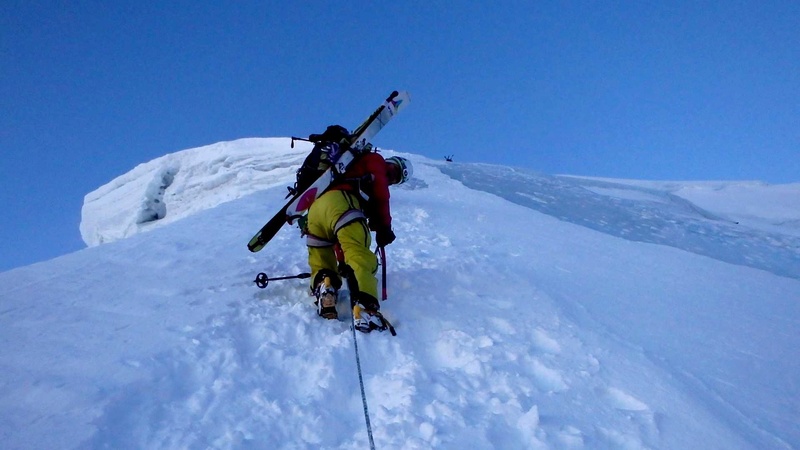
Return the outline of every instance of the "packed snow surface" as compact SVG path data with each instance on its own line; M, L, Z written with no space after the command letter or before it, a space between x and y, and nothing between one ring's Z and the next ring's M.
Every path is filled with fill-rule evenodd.
M370 421L376 448L622 449L745 449L800 448L800 184L774 186L751 182L668 182L590 179L548 175L508 167L451 163L405 154L415 163L415 180L391 189L396 242L387 248L389 297L382 308L399 333L357 334ZM178 152L141 165L86 196L81 231L90 249L0 274L0 443L7 449L97 448L264 449L367 448L368 440L351 330L346 323L317 318L305 280L273 281L262 291L252 281L259 271L275 276L307 272L305 246L296 229L286 226L261 253L248 253L245 243L280 206L308 147L290 148L288 139L248 139Z

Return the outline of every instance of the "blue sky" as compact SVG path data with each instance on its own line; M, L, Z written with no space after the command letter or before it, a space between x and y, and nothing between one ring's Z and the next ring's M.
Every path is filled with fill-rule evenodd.
M0 6L0 184L6 216L0 225L6 244L0 246L0 272L84 248L78 229L83 195L143 162L174 151L242 137L304 136L337 122L353 128L393 89L410 90L414 104L374 142L380 146L440 158L453 153L456 161L514 165L549 173L625 178L684 180L760 180L772 183L800 182L800 3L795 1L545 2L538 1L384 2L263 1L223 2L191 1L154 2L144 1L23 2L6 0Z

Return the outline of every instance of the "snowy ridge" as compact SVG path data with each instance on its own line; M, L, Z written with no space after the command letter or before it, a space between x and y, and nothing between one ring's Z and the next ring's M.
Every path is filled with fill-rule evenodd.
M769 268L782 264L796 267L800 259L771 240L777 236L792 245L793 234L742 225L737 235L725 214L668 195L658 188L632 189L624 183L584 182L494 166L442 163L407 154L414 161L416 179L391 191L397 241L387 248L389 296L382 309L399 330L396 338L384 333L358 336L376 447L405 449L796 448L800 443L797 427L800 363L794 356L800 345L800 279ZM259 271L274 277L307 271L305 247L296 230L286 226L262 252L251 255L244 243L283 202L285 179L263 190L192 213L153 230L46 262L0 274L0 431L5 448L165 448L354 449L368 446L350 332L345 324L317 318L304 281L273 282L262 291L251 282ZM725 261L729 247L746 248L761 268L744 261ZM255 167L274 167L279 162L252 160ZM185 183L211 187L202 177ZM647 241L660 234L665 243Z
M169 154L140 165L87 195L82 209L81 234L87 245L93 246L128 237L136 233L168 224L200 211L288 181L309 150L309 143L298 141L292 149L288 138L253 138L225 142Z
M747 188L745 183L671 183L618 181L567 177L555 177L515 168L486 165L473 165L468 168L458 164L444 165L444 172L461 181L468 187L492 193L507 200L566 221L629 240L670 246L723 261L766 270L779 275L800 279L800 232L796 226L800 203L800 183L771 187L761 184ZM735 209L739 198L748 200L746 206Z
M712 210L728 219L742 224L767 230L800 235L800 222L797 215L800 210L800 183L773 185L758 181L716 181L694 182L687 181L679 182L635 180L618 180L584 177L584 179L669 193L689 201L701 208Z

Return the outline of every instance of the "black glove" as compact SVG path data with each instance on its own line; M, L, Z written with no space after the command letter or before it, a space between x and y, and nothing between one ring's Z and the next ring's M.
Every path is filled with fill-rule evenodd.
M391 228L382 228L376 231L376 242L379 247L384 247L392 243L396 238L394 233Z

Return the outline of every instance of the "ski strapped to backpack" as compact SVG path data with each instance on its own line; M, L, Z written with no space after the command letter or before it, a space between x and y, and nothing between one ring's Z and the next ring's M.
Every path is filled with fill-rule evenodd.
M319 147L322 154L320 161L330 166L309 186L304 191L287 209L286 214L288 223L292 223L296 219L302 216L316 199L323 194L338 177L342 176L353 161L359 156L372 150L369 140L376 135L401 108L410 102L408 94L395 91L387 99L372 115L349 136L344 137L340 134L344 128L334 126L330 127L321 135L310 135L310 139L320 141L315 147ZM330 138L326 138L326 134L330 134Z
M333 126L328 128L325 133L309 136L308 141L315 142L315 149L311 152L318 151L317 173L322 172L312 181L314 173L309 176L303 175L302 181L299 172L297 182L293 188L289 188L289 200L253 237L248 244L248 249L253 252L258 252L270 241L285 223L290 223L303 216L313 202L327 190L336 179L344 173L357 156L373 150L370 141L403 107L410 103L409 93L403 91L394 91L369 117L350 134L343 127ZM309 167L313 167L313 155L308 155L307 160Z

